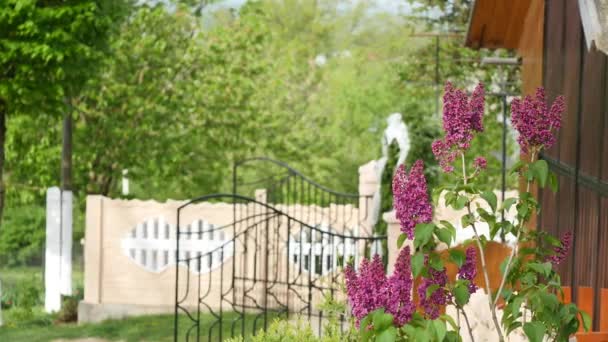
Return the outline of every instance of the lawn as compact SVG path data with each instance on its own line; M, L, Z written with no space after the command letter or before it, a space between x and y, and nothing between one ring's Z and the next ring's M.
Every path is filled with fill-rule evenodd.
M32 326L0 327L0 341L11 341L44 342L62 338L67 339L91 337L103 338L114 341L156 341L160 342L173 340L173 315L157 315L153 316L143 316L119 320L110 320L97 324L72 324ZM211 315L201 316L202 322L201 329L201 341L208 341L207 336L202 336L215 320ZM223 326L223 337L231 337L231 332L230 322L238 316L234 314L226 314L225 319L230 323ZM180 328L180 340L185 340L186 325L182 324ZM248 318L246 330L251 333L253 319ZM217 336L217 328L213 334L213 338ZM186 322L187 317L183 317L182 322Z
M56 323L57 314L46 314L43 309L43 276L41 267L22 267L18 268L0 268L0 277L4 296L21 290L26 283L33 283L38 289L38 303L33 309L33 313L24 319L19 309L11 308L2 311L4 324L0 329L0 341L21 342L35 342L52 341L58 339L69 339L95 337L115 341L173 341L174 319L173 315L165 315L143 316L117 320L110 320L94 324ZM201 341L208 341L208 328L214 326L212 337L218 338L218 327L215 316L207 314L201 316ZM263 323L263 316L259 316L254 328L255 315L249 314L245 316L245 326L246 336L261 328ZM225 313L222 329L222 337L232 337L232 324L239 316L234 313ZM73 280L75 291L82 288L82 269L74 264ZM185 334L191 326L187 317L180 317L180 340L185 340ZM235 335L241 335L242 322L238 320L235 326ZM268 325L276 315L268 314Z

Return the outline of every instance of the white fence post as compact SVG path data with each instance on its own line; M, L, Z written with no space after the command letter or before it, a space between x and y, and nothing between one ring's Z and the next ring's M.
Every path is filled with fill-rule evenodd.
M61 284L60 293L63 295L72 296L72 254L73 232L73 195L71 191L61 191L61 210L62 214L61 221L61 263L60 274Z
M72 269L72 194L69 190L62 193L58 187L52 187L47 190L46 225L45 277L45 311L50 312L54 312L60 310L61 306L61 295L72 295L71 279Z
M61 302L60 293L60 279L61 231L61 212L60 205L61 197L59 187L52 187L47 190L46 217L46 240L45 263L45 312L54 312L60 309Z

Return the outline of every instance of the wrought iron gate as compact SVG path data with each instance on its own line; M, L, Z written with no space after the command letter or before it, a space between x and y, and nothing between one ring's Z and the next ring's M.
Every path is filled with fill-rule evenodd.
M283 163L264 158L258 158L239 163L234 168L233 193L208 195L192 200L177 209L177 258L179 266L176 272L174 341L222 340L227 337L254 334L261 329L266 329L275 318L289 319L303 315L312 324L318 334L322 334L323 311L318 308L327 295L343 299L342 269L348 261L357 264L362 257L381 251L380 245L386 237L373 237L368 220L372 199L354 194L343 194L322 187ZM200 205L214 206L214 202L231 203L233 210L231 220L215 226L188 223L188 212ZM202 249L199 241L205 240L206 247Z

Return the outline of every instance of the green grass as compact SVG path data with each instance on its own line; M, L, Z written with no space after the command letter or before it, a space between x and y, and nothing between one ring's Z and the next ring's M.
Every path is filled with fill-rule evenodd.
M56 324L56 314L46 314L43 309L43 294L42 271L40 267L21 267L17 268L0 268L0 279L2 283L2 289L5 294L19 289L20 285L33 279L39 285L42 290L38 305L33 308L33 314L25 315L20 308L11 308L2 312L5 326L0 327L0 342L44 342L59 339L72 339L92 337L101 338L113 341L143 341L156 342L173 341L174 321L173 315L164 315L144 316L115 320L110 320L95 324ZM208 333L210 326L214 326L212 335L213 341L217 341L219 333L219 326L213 324L218 320L210 314L201 315L201 341L208 341ZM238 318L237 314L229 312L223 315L222 338L228 338L232 336L232 322ZM254 329L255 315L249 314L245 316L245 328L246 336L263 327L264 315L260 316ZM179 340L185 340L185 334L192 325L190 320L185 315L180 318ZM73 275L74 290L82 287L83 281L82 268L75 265ZM242 335L240 320L235 326L235 335ZM266 319L269 325L276 316L270 313ZM192 331L191 336L196 336L196 331Z
M0 280L2 283L2 288L3 290L12 288L18 286L19 283L25 280L34 278L39 281L42 287L43 275L43 268L39 266L27 266L23 267L0 268ZM75 263L73 266L72 279L73 277L73 288L75 289L83 286L83 276L82 265Z
M0 341L31 342L45 342L57 339L70 339L91 337L102 338L114 341L124 341L128 342L143 341L157 342L173 341L173 315L157 315L153 316L142 316L120 320L110 320L95 324L71 324L47 325L42 318L15 326L0 327ZM209 328L216 320L212 315L202 315L201 320L201 341L208 341L207 334ZM231 337L231 322L239 316L233 313L225 313L222 337L227 338ZM180 340L184 340L187 329L188 318L184 316L180 318ZM245 318L246 325L245 330L247 336L254 332L253 323L255 316L249 315ZM218 331L217 325L213 331L212 338L217 341ZM258 321L256 330L260 329L263 322L263 315ZM240 335L240 320L236 328L235 335ZM269 326L274 317L269 315L268 320ZM194 340L192 336L189 340Z

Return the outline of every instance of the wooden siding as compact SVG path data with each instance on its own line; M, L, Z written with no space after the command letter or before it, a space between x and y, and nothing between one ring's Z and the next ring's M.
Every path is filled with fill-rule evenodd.
M543 40L544 18L544 1L536 0L530 4L524 22L519 41L517 51L522 60L521 70L522 78L522 93L525 95L533 94L536 88L542 85L543 69Z
M542 212L538 220L539 228L560 236L567 231L575 231L573 250L569 257L559 268L564 284L576 288L583 286L591 287L597 295L604 288L608 288L608 143L608 121L605 117L608 109L608 60L606 55L594 49L588 50L585 44L577 2L566 0L546 0L544 35L544 84L550 102L560 93L566 97L567 111L564 115L557 145L545 152L544 158L548 160L553 171L559 174L560 191L556 196L548 190L541 191ZM599 294L593 311L595 329L599 328ZM573 301L577 300L575 291Z
M530 6L536 2L541 2L544 0L476 0L474 4L465 42L466 46L474 48L504 48L517 49L524 27L524 20Z

